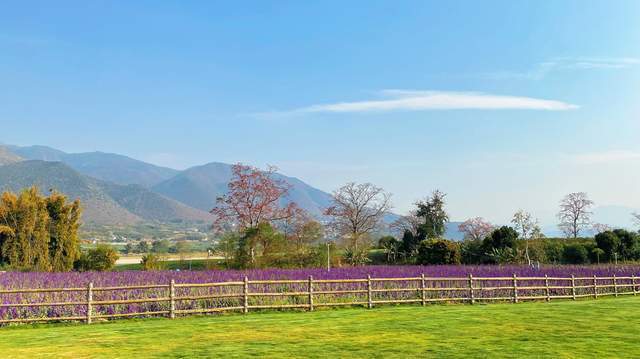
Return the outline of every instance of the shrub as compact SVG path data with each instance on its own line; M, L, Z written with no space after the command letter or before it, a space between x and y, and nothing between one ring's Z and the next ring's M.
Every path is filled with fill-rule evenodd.
M614 253L620 253L621 241L619 237L612 231L606 231L596 235L595 240L597 244L597 247L603 250L605 254L605 258L610 261L614 258Z
M115 263L119 257L116 250L110 246L105 244L99 244L96 248L90 249L82 253L79 260L76 263L76 269L82 271L105 271L110 270L114 267Z
M461 262L464 264L478 264L483 263L485 255L483 249L483 244L482 240L478 239L468 239L460 242L461 258Z
M486 253L490 252L494 248L498 249L509 248L514 248L518 237L518 234L516 230L508 226L503 226L493 231L489 236L487 236L483 241L483 246Z
M425 240L421 242L418 248L417 264L460 264L461 260L460 247L458 243L443 239L434 239L432 240Z
M143 256L141 261L142 269L146 271L159 270L165 269L165 264L161 257L155 254L150 253Z
M577 243L573 243L568 245L564 247L563 254L563 262L569 264L584 264L588 263L589 252L585 246Z

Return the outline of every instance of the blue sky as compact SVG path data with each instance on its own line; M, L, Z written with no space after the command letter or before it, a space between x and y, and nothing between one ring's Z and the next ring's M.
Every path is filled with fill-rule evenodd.
M445 1L201 2L115 1L41 2L17 1L4 4L0 17L0 142L22 145L44 144L72 152L100 150L125 154L161 165L181 168L212 161L276 164L285 174L296 176L327 192L348 181L372 182L393 193L397 213L409 210L413 202L437 188L447 192L452 219L480 216L504 224L519 207L530 211L550 226L559 201L566 192L585 191L600 205L640 209L640 34L639 1Z

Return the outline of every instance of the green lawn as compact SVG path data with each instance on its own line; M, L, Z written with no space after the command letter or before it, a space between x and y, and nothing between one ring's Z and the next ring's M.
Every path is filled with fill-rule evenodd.
M0 329L0 354L6 358L65 357L71 358L94 357L142 358L147 357L268 357L278 358L299 357L378 357L547 357L551 358L618 357L640 357L640 296L627 298L516 304L413 306L381 307L370 310L359 308L303 312L261 313L207 317L190 317L173 320L165 319L126 320L92 325L46 325L13 327Z

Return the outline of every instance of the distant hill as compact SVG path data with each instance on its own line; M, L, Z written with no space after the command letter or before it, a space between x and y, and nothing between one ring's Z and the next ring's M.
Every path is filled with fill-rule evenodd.
M59 150L44 146L30 146L26 147L10 146L10 150L14 153L26 159L48 161L59 161L68 165L72 168L81 173L95 178L123 185L136 184L146 187L150 187L176 175L178 171L173 169L157 166L125 156L117 154L99 152L79 153L66 153Z
M16 192L34 185L38 186L42 192L56 190L65 194L71 199L81 199L84 211L83 221L87 223L108 224L130 224L142 221L169 221L174 220L197 221L210 221L210 214L189 207L137 185L120 185L92 178L79 173L67 165L60 162L52 162L29 160L6 165L0 167L0 190L8 190Z
M21 157L12 152L7 148L3 146L0 146L0 166L17 162L21 161L22 159Z
M157 185L152 187L152 190L200 210L207 211L214 207L217 198L227 192L227 186L232 177L232 165L214 162L204 165L190 168L181 172L174 177ZM282 203L294 202L312 214L318 216L322 213L322 209L328 206L331 198L329 194L308 185L299 179L275 173L275 178L281 179L292 185L287 198Z

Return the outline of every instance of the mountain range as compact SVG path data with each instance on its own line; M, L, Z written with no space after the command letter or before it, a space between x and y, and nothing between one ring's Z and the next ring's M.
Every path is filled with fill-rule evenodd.
M81 153L68 153L45 146L0 146L0 190L18 191L36 184L42 191L56 190L64 193L72 199L81 199L84 210L83 222L101 224L130 224L143 221L209 221L213 218L208 212L215 204L216 198L226 193L227 185L232 177L232 165L214 162L180 171L147 163L123 155L99 152ZM330 202L330 195L307 184L297 178L276 174L276 178L286 181L291 187L288 197L282 203L293 202L317 217Z

